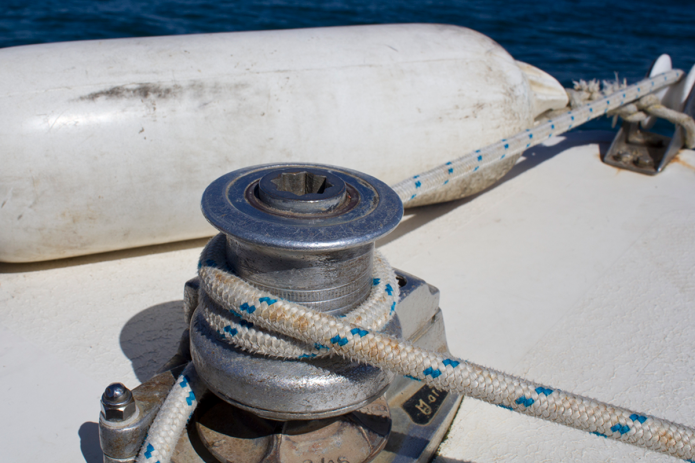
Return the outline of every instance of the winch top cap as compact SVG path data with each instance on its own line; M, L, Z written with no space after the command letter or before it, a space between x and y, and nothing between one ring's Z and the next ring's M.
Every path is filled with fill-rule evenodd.
M211 183L204 192L201 203L202 212L208 221L221 232L248 243L283 249L315 251L345 249L372 242L392 231L402 219L403 207L400 198L389 186L374 177L349 169L326 165L298 163L282 163L248 167L228 173Z

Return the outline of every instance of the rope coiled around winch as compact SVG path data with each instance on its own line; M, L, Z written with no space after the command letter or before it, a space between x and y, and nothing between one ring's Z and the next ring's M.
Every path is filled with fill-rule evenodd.
M399 296L395 275L385 259L377 254L375 261L374 287L366 303L344 318L336 318L278 298L254 288L228 270L223 249L224 238L218 235L204 248L199 265L201 284L199 299L207 320L217 331L220 337L243 349L278 357L310 357L332 353L404 375L441 389L479 399L512 410L691 461L695 459L695 429L538 384L450 356L428 351L377 332L392 314ZM405 204L415 204L417 196L432 195L441 200L448 199L446 190L455 182L460 182L494 167L507 157L514 156L552 136L557 135L678 81L683 71L673 70L623 89L608 97L597 100L538 126L399 183L394 188ZM151 428L137 460L141 463L168 463L177 440L196 405L195 395L192 390L186 394L179 390L191 386L183 374L172 390Z
M330 354L330 349L326 344L316 342L307 344L290 337L279 335L272 331L262 330L245 320L242 313L251 310L249 306L240 305L238 310L222 308L204 292L201 292L199 306L206 321L222 339L246 351L273 357L297 359L321 357ZM342 321L359 326L369 331L379 331L390 321L393 316L399 295L399 287L394 273L384 257L377 250L374 256L372 289L367 299L353 310L341 317ZM200 258L206 267L227 268L224 249L226 241L224 235L217 235L207 245ZM279 298L269 295L265 303L272 304Z
M333 353L422 381L436 388L475 398L518 412L688 460L695 460L695 430L672 422L559 390L478 365L450 355L429 351L347 321L277 298L250 285L225 268L225 256L219 244L225 238L221 235L212 240L203 251L199 273L201 281L200 296L208 297L222 309L260 327L297 340L307 345L321 344ZM143 451L156 447L148 438ZM138 462L155 461L147 459L142 452ZM389 268L393 281L396 274ZM387 305L389 300L383 299L382 304Z

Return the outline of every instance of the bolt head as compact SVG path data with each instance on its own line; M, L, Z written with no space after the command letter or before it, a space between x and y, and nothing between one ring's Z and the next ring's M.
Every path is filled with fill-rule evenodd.
M102 414L107 421L125 421L132 417L137 411L136 403L130 390L121 383L113 383L106 388L101 399L101 408Z
M622 151L618 153L617 153L613 156L616 161L624 163L630 163L633 159L633 154L628 151Z
M642 155L644 156L639 157L634 160L635 165L644 168L651 167L655 164L654 163L653 159L647 155Z

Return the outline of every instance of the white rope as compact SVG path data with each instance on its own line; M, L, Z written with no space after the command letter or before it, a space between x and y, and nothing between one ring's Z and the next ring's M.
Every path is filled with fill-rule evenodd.
M199 308L210 328L223 340L246 351L282 358L312 358L331 354L333 342L321 343L302 340L259 328L247 320L246 313L255 311L254 307L244 303L233 306L220 306L202 289L199 293ZM167 397L150 429L137 459L137 463L169 463L177 442L197 404L193 388L198 380L192 361L183 372ZM395 274L384 257L376 250L374 257L372 287L368 299L340 319L355 326L365 327L371 331L380 331L393 317L399 296L399 287ZM199 266L201 272L209 268L228 269L224 247L227 239L220 233L209 241L202 253ZM268 293L259 296L261 303L272 305L278 302L278 298ZM247 284L256 293L256 289ZM357 329L366 332L363 328Z
M570 101L570 107L573 109L580 107L591 101L600 99L622 90L628 87L627 79L620 80L616 72L614 81L608 81L604 80L600 82L596 79L585 81L582 79L573 82L574 87L571 89L565 89Z
M685 135L684 146L690 149L695 149L695 121L687 114L670 109L662 105L659 99L654 95L648 95L641 98L634 104L629 104L617 109L612 113L620 117L629 122L638 122L647 118L647 114L655 116L671 122L672 124L681 126Z
M626 87L608 96L591 102L583 106L556 117L531 129L519 133L511 137L470 153L425 172L400 182L393 187L403 202L405 207L437 202L439 198L456 199L447 195L447 191L455 188L463 182L476 175L485 175L484 171L493 169L508 158L520 155L524 150L541 143L553 136L559 135L622 106L676 82L683 76L683 71L672 70Z
M199 274L201 281L201 291L221 307L265 329L274 331L309 344L319 343L338 355L423 381L437 388L479 399L515 411L586 431L602 437L611 438L688 460L695 459L695 430L685 426L528 381L448 355L426 350L378 332L273 296L252 286L225 269L225 255L213 239L203 252ZM225 239L221 234L216 240L220 242Z
M203 291L200 296L202 315L209 325L222 339L248 352L258 353L273 357L298 359L321 357L329 354L330 350L326 345L318 343L307 344L292 338L263 330L246 321L241 313L247 308L243 305L237 310L218 307ZM374 331L380 331L393 316L399 295L399 287L394 273L381 253L375 251L373 273L373 285L369 296L361 305L342 317L343 321ZM224 250L226 241L224 235L219 234L211 240L203 253L201 260L207 266L227 268ZM268 304L278 298L268 296Z
M377 253L374 268L374 287L367 301L344 318L336 318L278 298L253 287L227 270L223 234L209 241L201 256L199 271L201 282L199 300L205 319L221 338L243 349L278 357L301 358L335 353L344 357L398 373L427 383L437 388L472 397L512 410L685 459L695 461L695 429L544 386L450 356L428 351L378 332L392 315L398 296L398 288L393 271L383 257ZM506 158L514 156L552 136L557 135L678 81L683 75L682 71L674 70L623 89L512 137L466 155L393 186L405 205L415 205L417 197L437 195L451 186L492 169ZM150 430L137 461L141 463L168 463L179 436L196 405L190 382L195 372L191 362L168 396Z
M137 459L137 463L169 463L178 440L197 404L197 399L192 387L192 382L197 380L194 366L192 361L184 370L168 394L148 432L147 436Z

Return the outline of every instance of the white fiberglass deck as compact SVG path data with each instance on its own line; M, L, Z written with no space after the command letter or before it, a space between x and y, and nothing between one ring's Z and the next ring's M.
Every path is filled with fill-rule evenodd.
M695 203L695 151L684 151L661 175L649 177L609 167L599 161L599 145L605 150L612 134L588 132L560 137L529 151L503 182L480 195L465 200L407 211L405 221L379 245L393 266L423 278L440 289L449 345L455 355L540 382L695 427L695 355ZM194 275L203 240L37 264L0 264L0 447L3 461L101 462L97 433L100 394L108 383L116 380L135 388L172 355L183 327L181 304L183 283ZM524 416L471 399L465 399L437 462L574 461L672 461L676 459Z

